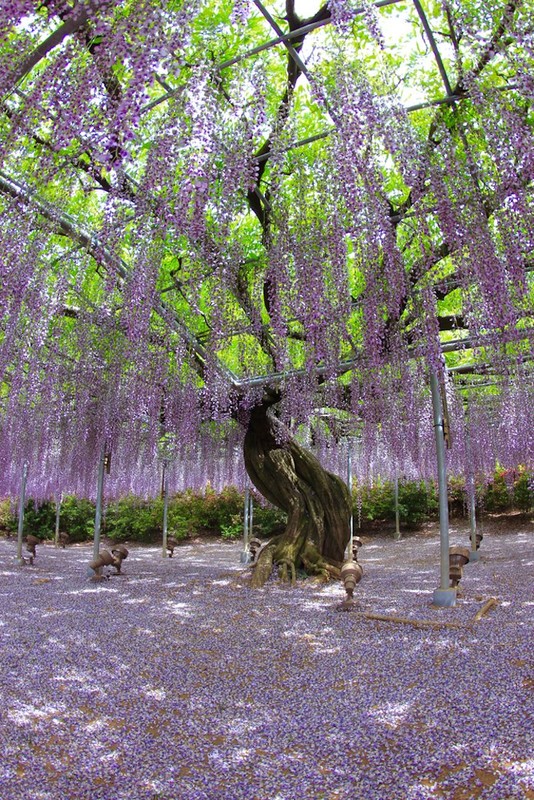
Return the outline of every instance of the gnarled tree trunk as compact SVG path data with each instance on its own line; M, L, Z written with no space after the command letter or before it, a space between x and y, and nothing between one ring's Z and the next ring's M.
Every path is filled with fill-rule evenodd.
M252 483L264 497L289 515L285 532L274 539L261 551L252 579L252 585L261 586L270 575L273 565L279 564L294 573L301 567L309 574L319 575L326 580L333 576L338 576L350 534L351 501L348 488L342 479L326 471L312 454L297 443L274 415L267 402L252 410L244 442L245 466Z

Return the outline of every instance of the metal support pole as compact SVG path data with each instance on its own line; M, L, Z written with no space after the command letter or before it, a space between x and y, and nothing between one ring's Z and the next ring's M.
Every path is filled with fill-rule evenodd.
M400 540L401 536L400 531L400 522L399 499L399 489L398 476L396 473L394 483L394 498L395 520L395 534L394 536L395 540Z
M163 520L162 552L162 558L167 558L168 521L168 478L166 472L166 466L164 463L163 470Z
M243 539L243 550L240 556L240 562L246 564L250 561L249 544L249 531L250 509L250 491L248 487L245 489L244 508L244 516Z
M348 558L352 558L354 534L354 521L353 517L352 494L353 481L352 466L352 455L349 441L349 446L347 460L347 482L349 491L350 499L349 539L348 548Z
M440 587L434 591L433 600L434 605L445 607L455 606L456 602L456 589L449 586L449 524L445 443L444 436L444 424L438 378L431 368L430 373L430 383L432 399L434 428L436 445L438 476L440 535Z
M26 460L23 464L21 482L21 486L19 502L18 527L17 552L17 561L19 565L24 565L24 560L22 554L22 544L23 530L24 516L25 500L28 469L28 463Z
M468 473L466 480L466 484L468 500L468 512L470 524L470 539L471 543L470 558L470 562L474 562L479 560L480 556L477 546L477 540L476 536L477 532L476 523L476 493L475 476L471 466L473 461L472 455L471 438L468 425L466 428L466 436L467 458L469 464Z
M475 478L472 473L469 477L470 489L468 495L469 509L470 531L471 550L470 551L470 562L477 561L479 560L480 556L477 546L476 506L475 497Z
M54 541L56 549L59 545L59 535L60 521L61 499L61 495L57 493L56 498L56 507L55 530L55 536Z
M99 554L102 511L102 506L105 464L107 448L105 444L102 449L101 456L99 462L98 474L97 491L95 515L94 535L93 560L97 558Z

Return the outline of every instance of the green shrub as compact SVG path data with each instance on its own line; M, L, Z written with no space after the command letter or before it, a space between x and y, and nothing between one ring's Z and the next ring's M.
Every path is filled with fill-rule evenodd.
M515 470L506 470L497 465L492 478L476 482L475 491L477 505L484 513L505 513L514 510L525 512L531 511L534 503L533 477L524 466L520 466ZM449 500L449 509L452 514L459 513L466 514L467 496L464 477L456 477L449 480L448 494Z
M244 521L242 515L234 515L227 524L221 524L221 535L224 540L236 540L243 536L244 530Z
M424 481L412 482L398 481L398 506L400 523L406 526L416 525L436 512L437 508L436 490L432 484L428 485ZM362 521L378 521L389 522L395 520L395 494L394 483L390 481L379 481L372 486L365 486L360 489ZM356 520L358 517L358 488L353 494L353 512Z
M199 529L196 521L198 513L195 508L195 501L185 500L182 496L177 496L170 499L168 509L167 522L169 531L173 530L171 536L178 540L182 540L195 535ZM160 526L162 530L163 509L161 515Z
M54 537L55 527L55 505L48 501L43 502L38 505L31 497L27 502L25 506L23 526L23 536L30 534L42 540L50 539ZM5 519L6 531L11 535L16 534L18 529L18 510L17 513L12 513Z
M358 500L361 500L361 516L362 520L373 521L383 521L395 519L394 485L390 482L383 482L379 481L371 486L364 486L353 494L353 512L356 518L358 515ZM359 491L360 497L357 496Z
M506 470L497 466L492 480L487 483L483 495L482 503L485 511L492 513L502 513L512 509L513 494L512 485L506 479L509 477Z
M415 482L399 483L399 496L400 518L402 523L408 525L416 525L429 517L435 514L438 508L438 501L434 484L428 484L424 481Z
M253 529L252 534L261 538L269 537L280 532L287 525L287 514L279 509L265 502L262 503L255 501L253 511Z
M167 523L169 535L179 540L209 533L227 539L237 539L243 535L244 497L235 487L231 486L218 493L209 487L203 492L185 491L169 498ZM163 522L163 500L159 497L149 501L132 496L127 496L108 505L103 516L102 533L114 541L136 541L142 543L161 541ZM533 476L523 466L512 472L498 467L491 481L478 482L476 488L478 505L485 511L495 513L515 509L526 512L532 510L534 499ZM399 515L402 525L411 526L436 515L438 507L436 486L423 482L399 481ZM362 521L393 522L395 518L394 483L389 481L380 481L371 486L354 487L353 496L353 512L356 521L360 502ZM95 506L92 502L67 495L62 501L60 512L60 530L68 532L71 542L82 542L92 539L94 531ZM24 535L32 534L42 539L52 539L55 531L55 504L51 500L37 505L31 498L26 505L24 521ZM279 533L288 520L286 514L255 495L253 507L253 536L267 537ZM0 532L16 534L18 526L18 515L9 499L0 502ZM449 480L449 506L452 512L464 510L466 504L465 481L454 477Z
M195 492L191 489L168 498L167 525L169 535L176 539L181 540L208 533L230 536L229 530L235 527L234 518L241 517L240 532L242 532L243 496L233 487L228 487L219 493L208 487L204 493ZM163 525L163 500L159 498L149 501L144 501L132 496L128 496L109 504L106 511L104 529L106 536L116 541L126 540L144 542L156 541L161 538Z
M71 543L79 542L83 542L93 538L94 532L95 510L95 506L90 500L69 495L62 499L60 510L60 530L68 533Z
M10 500L6 499L0 501L0 534L6 535L10 536L13 532L12 524L13 520L12 508Z
M55 534L56 514L56 509L55 504L49 501L45 501L37 505L33 499L29 499L25 507L24 520L24 535L30 533L42 540L53 539Z
M528 513L534 508L534 476L528 472L523 468L519 468L517 477L514 483L513 492L513 499L514 507L521 512Z
M253 508L251 536L266 538L279 534L285 528L287 521L287 514L279 509L267 503L264 499L253 495ZM243 536L244 524L244 497L238 494L236 499L233 495L226 499L226 503L231 502L235 507L237 499L237 512L231 515L229 521L221 522L221 534L224 539L237 539Z
M95 506L89 501L72 496L68 496L62 499L60 510L60 530L68 532L71 542L82 542L92 538L94 531ZM44 501L38 505L31 497L26 504L24 513L23 536L30 534L44 540L51 540L55 537L56 515L56 504L52 501ZM4 516L1 523L10 534L16 534L18 527L18 511L6 513L10 507L9 500L2 504Z
M230 519L239 515L243 516L244 510L244 496L233 486L225 487L219 494L210 488L206 489L204 497L204 519L201 526L218 533L223 525L227 525Z
M149 502L129 495L115 502L111 503L107 506L103 528L105 535L114 541L134 541L147 543L153 541L162 536L163 506L163 501L159 499Z
M449 513L452 516L465 516L467 507L467 497L465 479L463 476L450 476L448 482L448 491Z

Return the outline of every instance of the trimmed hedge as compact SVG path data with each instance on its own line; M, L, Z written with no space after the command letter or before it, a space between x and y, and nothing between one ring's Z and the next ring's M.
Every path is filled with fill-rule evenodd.
M220 536L225 539L239 539L243 534L243 495L232 485L219 493L208 487L203 494L189 490L168 498L168 531L177 541L204 535ZM114 541L158 542L162 536L163 500L159 498L147 501L131 495L105 505L102 522L102 535ZM514 510L526 513L534 508L534 476L522 467L514 471L497 468L491 480L476 485L477 513L506 513ZM355 487L353 491L353 510L356 523L389 523L395 521L394 483L389 481L377 481L373 486ZM415 526L426 519L435 519L438 509L437 491L433 483L399 481L399 515L401 524L406 527ZM70 496L63 498L60 511L60 530L68 533L72 543L86 541L93 537L95 510L94 504L87 500ZM54 539L56 504L50 500L37 506L31 498L26 505L24 520L24 535L32 534L41 539ZM268 537L280 531L287 515L254 497L253 536ZM452 516L467 515L467 501L464 480L452 478L449 485L449 509ZM9 501L0 501L0 533L15 535L18 527L17 514Z
M534 509L534 476L523 467L511 471L498 467L490 480L476 484L475 491L477 513L504 513L516 511L527 513ZM399 481L399 515L401 524L410 527L428 519L434 519L439 511L437 488L434 483ZM359 490L357 486L353 493L353 503L354 517L362 522L390 522L395 520L394 483L389 481L378 482L371 487L365 486ZM449 481L448 490L449 512L451 517L468 516L467 492L464 479L451 477Z
M359 490L357 486L353 493L353 511L355 519L363 524L370 522L389 522L395 520L395 496L394 483L390 481L376 482L372 487L366 486ZM398 482L398 503L400 523L404 526L414 526L426 519L432 518L437 513L438 507L437 493L433 484L427 484L423 481L415 482Z
M243 518L244 496L234 487L226 487L220 494L209 488L203 493L188 491L170 497L168 505L168 534L179 541L204 535L214 535L229 539L236 539L243 535ZM162 537L163 499L159 498L147 501L130 495L106 505L102 516L101 535L116 542L128 540L143 543L158 542ZM87 500L70 496L63 498L60 511L60 530L68 532L71 543L87 541L93 537L95 512L95 505ZM45 501L37 507L31 499L26 503L24 519L24 535L32 534L43 540L54 538L56 509L54 501ZM253 535L267 538L285 522L286 516L283 512L259 502L255 498L253 520ZM18 527L18 517L7 500L0 503L0 530L9 535L15 535Z

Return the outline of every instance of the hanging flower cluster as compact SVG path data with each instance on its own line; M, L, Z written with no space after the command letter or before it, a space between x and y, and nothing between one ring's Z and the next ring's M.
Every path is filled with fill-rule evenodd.
M307 73L312 89L288 83L288 66L275 49L239 58L262 22L251 4L239 1L212 19L203 3L136 2L134 15L125 3L91 0L71 6L1 1L0 109L0 426L2 493L16 493L23 461L29 461L35 493L68 489L90 496L94 491L94 470L105 445L122 468L112 491L155 492L163 442L171 450L176 489L185 481L241 481L236 426L269 389L281 393L280 415L292 430L334 407L349 415L359 440L361 472L432 475L434 464L427 367L439 375L456 427L450 468L485 472L495 463L527 462L531 425L527 364L532 355L530 263L534 246L532 87L532 36L524 10L484 8L485 4L446 3L458 43L455 61L459 102L430 109L414 123L395 97L393 79L378 86L376 62L385 65L378 8L366 0L362 8L340 0L329 4L337 45L322 62L315 53ZM460 401L448 383L442 349L445 318L454 316L474 358L489 359L505 386L491 401L472 399L465 425ZM368 31L366 49L379 44L368 66L354 56L351 21L362 11ZM309 436L335 462L335 440L324 426ZM301 137L315 138L327 116L334 132L303 150L292 146ZM495 83L498 71L508 78L505 86ZM513 49L500 28L516 39Z

